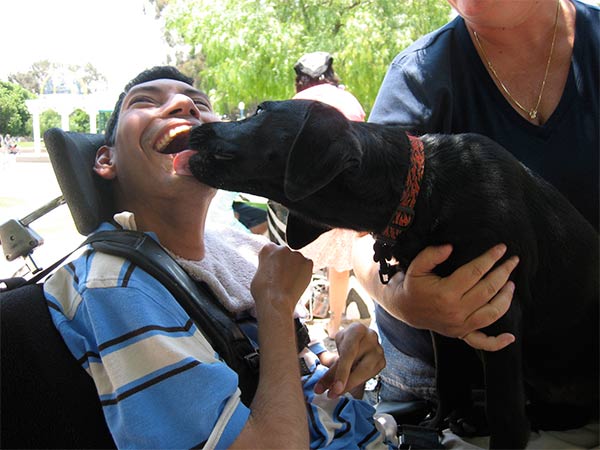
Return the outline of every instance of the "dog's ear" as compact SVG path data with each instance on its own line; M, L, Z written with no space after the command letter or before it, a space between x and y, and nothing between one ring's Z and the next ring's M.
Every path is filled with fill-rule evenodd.
M306 220L301 216L289 210L286 227L286 242L289 247L295 250L302 248L316 239L322 234L330 229L326 227Z
M298 201L303 199L327 185L338 175L351 166L358 163L357 152L357 143L350 133L351 122L341 113L331 106L315 101L308 109L303 125L296 137L288 156L284 181L284 192L287 198L292 201Z

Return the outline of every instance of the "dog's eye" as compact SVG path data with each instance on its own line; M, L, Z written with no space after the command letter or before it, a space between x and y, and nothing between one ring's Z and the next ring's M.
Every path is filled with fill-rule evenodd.
M255 115L262 114L260 113L264 112L264 107L263 109L262 105L258 105L255 112Z

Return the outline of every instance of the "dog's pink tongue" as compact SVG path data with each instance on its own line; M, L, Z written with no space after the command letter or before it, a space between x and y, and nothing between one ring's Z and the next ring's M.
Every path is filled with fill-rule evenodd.
M173 170L179 175L193 176L189 168L189 158L198 152L191 150L185 150L176 154L175 155L173 161Z

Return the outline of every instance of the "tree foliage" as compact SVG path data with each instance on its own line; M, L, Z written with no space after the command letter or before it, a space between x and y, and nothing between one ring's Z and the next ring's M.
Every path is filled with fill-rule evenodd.
M9 74L8 79L12 82L18 84L28 90L37 94L60 93L64 92L86 94L100 90L106 86L106 77L97 70L92 64L88 63L84 65L64 65L44 60L33 63L28 71Z
M245 102L249 111L261 100L290 98L294 93L293 84L294 77L293 64L305 52L323 50L334 55L334 68L347 88L360 100L367 112L373 103L384 75L394 56L417 38L448 22L450 8L446 2L439 0L406 0L402 2L383 0L154 0L158 15L164 19L168 43L183 45L186 51L178 54L176 65L199 80L199 85L211 95L216 111L223 113L234 113L240 100Z
M81 109L77 109L71 113L69 117L69 127L70 131L78 132L83 133L90 133L90 117L86 112Z
M61 117L59 113L53 110L46 110L40 114L40 130L42 137L48 129L57 127L60 128L61 126Z
M52 72L57 69L58 65L47 60L46 60L36 62L31 65L30 69L24 72L11 73L8 77L8 80L19 85L28 90L37 94L43 94L43 87L48 80Z
M8 133L14 136L30 135L31 131L30 113L27 108L25 100L35 97L32 93L14 83L0 81L0 133L4 134Z

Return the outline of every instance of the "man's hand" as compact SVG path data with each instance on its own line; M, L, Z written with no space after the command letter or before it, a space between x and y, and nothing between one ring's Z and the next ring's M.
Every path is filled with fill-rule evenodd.
M315 393L320 394L329 389L328 397L335 398L358 387L362 390L363 384L382 370L385 366L385 358L376 333L361 323L355 322L337 333L335 339L339 357L330 367L328 371L315 386Z
M268 304L279 310L283 310L292 316L296 303L307 287L312 275L312 261L305 258L299 252L295 252L286 247L267 242L259 252L259 263L257 271L251 284L251 291L256 303L257 311Z
M477 258L459 268L448 277L442 278L433 273L433 269L450 257L453 248L449 245L428 247L421 251L413 261L405 274L399 273L393 276L388 284L384 285L379 282L377 273L378 267L374 264L365 262L366 254L372 257L372 238L362 238L355 248L354 269L357 276L374 299L392 315L414 327L432 330L446 336L460 338L475 348L491 351L502 349L514 341L514 336L506 332L498 336L487 336L478 330L492 324L506 312L510 306L515 285L507 279L518 263L518 257L513 256L491 271L493 265L506 253L506 246L502 244L493 247ZM367 251L367 245L371 246Z

